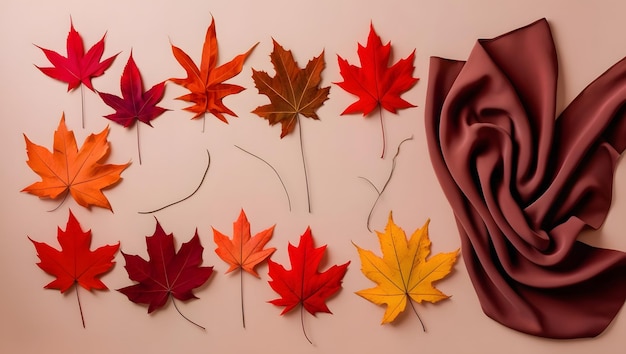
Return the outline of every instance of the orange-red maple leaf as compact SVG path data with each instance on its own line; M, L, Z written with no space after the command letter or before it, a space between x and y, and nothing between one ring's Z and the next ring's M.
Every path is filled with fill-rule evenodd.
M319 312L331 313L325 302L331 296L341 289L341 283L350 261L340 265L334 265L322 273L318 269L327 245L315 248L311 231L308 226L301 238L297 247L289 244L288 249L289 257L292 268L288 271L281 265L268 259L269 275L272 279L269 283L272 289L276 291L281 297L269 302L277 306L284 306L281 316L301 304L301 317L303 308L313 315ZM310 341L304 331L305 337Z
M200 67L181 49L172 45L173 55L187 73L187 78L170 78L171 81L188 89L190 93L176 98L194 104L183 109L195 113L192 119L202 116L207 112L212 114L222 121L227 123L225 115L238 116L223 104L223 99L227 96L241 92L245 89L238 85L223 83L241 72L244 62L256 45L243 54L238 55L230 61L219 66L217 65L218 57L218 46L214 18L206 32L201 58Z
M93 289L106 290L107 286L100 280L100 276L109 271L114 264L114 256L119 248L119 242L115 245L108 245L100 247L93 251L90 250L91 238L91 231L82 231L79 223L70 210L68 222L65 231L58 228L57 237L61 250L57 250L45 243L35 241L29 238L36 248L40 262L36 264L47 273L57 277L44 288L51 289L57 289L64 293L76 284L90 291ZM81 308L81 318L83 317Z
M129 163L118 165L101 163L108 157L109 145L107 138L109 127L105 128L101 133L88 135L80 149L78 149L73 131L68 131L65 122L65 118L63 114L58 127L55 132L52 152L45 148L32 142L24 135L26 143L28 159L27 163L31 169L41 177L41 181L34 183L21 190L45 198L55 199L61 195L66 197L68 193L74 198L79 205L87 208L92 205L112 210L110 203L101 190L115 184L121 180L121 172L131 164Z
M384 45L371 24L367 44L364 48L360 43L357 52L361 63L361 67L349 64L348 61L338 55L338 61L341 75L345 81L335 83L346 91L360 97L357 101L347 107L342 113L342 115L362 112L365 117L376 108L381 107L390 112L396 113L398 109L408 108L416 106L401 98L401 94L410 89L417 83L418 79L413 77L415 50L406 58L398 61L389 68L391 48L390 42ZM383 152L381 157L384 157L385 144L384 127L382 127L382 114L380 115L383 138Z
M232 239L213 228L214 241L218 247L215 250L216 254L230 266L226 273L239 269L240 271L240 285L243 286L243 270L259 278L258 274L255 267L270 257L276 249L274 248L264 248L273 235L274 225L252 236L251 237L250 224L243 209L242 209L238 218L233 224L233 235ZM241 301L242 323L245 329L245 318L243 302L243 287L241 290Z
M226 273L239 269L247 272L259 278L259 276L255 269L256 266L271 256L276 249L274 248L264 248L273 235L274 225L252 236L251 237L250 225L244 210L242 209L238 218L233 224L233 235L232 240L213 227L214 241L218 247L215 250L216 254L224 261L230 265Z
M293 131L298 121L299 115L318 120L319 118L316 112L328 98L330 87L320 88L321 78L321 73L325 67L324 52L308 62L305 68L299 69L291 51L286 50L273 39L273 49L270 58L276 72L275 77L270 77L266 72L253 70L252 76L259 93L267 96L270 100L270 104L257 107L253 112L268 121L271 126L280 123L282 127L281 138Z

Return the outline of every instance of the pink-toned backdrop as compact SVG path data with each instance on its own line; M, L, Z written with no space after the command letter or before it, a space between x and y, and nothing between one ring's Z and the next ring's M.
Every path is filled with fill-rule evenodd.
M0 353L148 353L237 353L255 351L262 353L420 352L425 353L621 353L625 345L626 322L622 312L599 338L564 341L542 339L511 331L483 315L462 262L438 287L453 298L436 305L416 306L428 330L425 334L409 308L394 325L379 325L384 310L353 294L373 284L361 274L357 252L351 242L376 251L377 239L364 225L376 193L360 176L367 177L380 187L388 176L392 154L381 161L378 117L339 116L355 98L331 83L340 81L336 55L358 64L357 42L366 43L370 20L384 42L392 40L394 61L416 49L415 75L422 80L403 97L417 106L394 115L384 111L389 152L393 152L400 141L413 134L414 139L404 144L394 176L371 217L373 229L383 230L388 212L393 209L395 222L410 233L429 217L434 253L452 250L460 246L454 219L430 165L424 134L423 115L429 56L465 59L477 38L491 38L545 16L551 24L559 57L559 111L593 79L626 54L624 7L619 1L390 1L322 0L314 2L275 0L213 2L187 0L171 1L110 0L106 1L5 1L0 4L0 45L3 54L0 69L0 160L1 164L0 261ZM47 212L58 204L18 192L38 178L27 166L23 132L34 142L51 148L53 132L63 112L78 141L111 123L101 117L112 112L93 93L85 92L86 128L80 128L80 92L66 93L66 85L46 77L33 66L49 64L35 44L64 53L70 18L89 46L107 32L105 55L122 52L107 73L93 82L103 92L118 92L121 72L131 49L147 86L184 73L171 54L170 40L197 60L211 15L215 18L222 62L260 42L234 82L249 89L224 101L238 116L227 125L208 115L204 134L201 121L190 121L191 114L180 110L186 104L173 99L186 91L170 83L162 105L173 110L154 120L154 129L141 125L142 165L136 160L135 133L111 122L112 163L132 162L119 185L105 192L115 210L84 209L70 199L56 212ZM179 305L184 314L208 328L203 332L181 318L171 304L151 315L116 291L80 293L87 327L82 329L74 291L64 295L42 287L52 279L36 266L36 252L26 236L56 246L56 226L65 227L70 207L84 229L92 229L94 246L120 241L123 252L145 256L145 237L154 231L154 217L136 213L173 200L193 190L205 167L207 148L214 159L200 192L186 202L155 214L166 231L181 241L189 240L197 227L204 248L204 265L214 265L216 271L207 285L196 291L200 299ZM278 296L267 286L267 266L259 267L263 279L244 278L247 328L241 329L238 275L223 275L227 267L215 254L211 226L227 233L243 207L255 232L277 224L271 246L279 248L272 259L287 263L287 242L295 243L309 225L318 244L328 244L326 266L351 261L342 290L327 302L334 315L305 316L305 324L314 347L302 336L298 312L279 317L280 309L266 302ZM267 101L252 85L251 68L273 72L269 59L272 37L292 52L301 65L324 50L327 68L323 73L323 86L331 86L330 100L318 111L321 121L305 120L302 125L311 191L312 213L308 214L297 136L279 139L280 130L248 112ZM623 215L626 211L626 167L620 165L616 173L613 205L603 229L582 236L594 245L626 250ZM280 172L291 195L293 210L289 212L279 181L266 165L235 148L235 144L265 158ZM130 285L120 253L115 268L102 279L112 289Z

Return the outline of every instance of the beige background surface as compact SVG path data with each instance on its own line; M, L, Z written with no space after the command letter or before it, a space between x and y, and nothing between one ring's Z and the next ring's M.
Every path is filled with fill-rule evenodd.
M477 38L491 38L545 16L551 24L560 60L559 110L588 83L626 54L624 7L620 1L399 1L328 0L310 1L214 1L60 0L54 1L4 0L0 5L0 79L0 161L1 165L0 262L0 353L292 353L622 353L626 344L626 322L623 311L599 338L564 341L548 340L517 333L492 321L482 313L462 261L438 287L453 298L438 304L417 305L428 332L423 333L416 317L408 309L393 325L379 325L384 310L353 294L373 284L359 272L360 264L352 241L365 248L377 250L377 238L365 228L365 220L377 194L357 176L366 176L380 187L388 175L393 151L401 140L413 134L414 140L404 144L393 179L373 213L372 228L382 230L391 209L398 224L410 233L430 218L434 253L453 250L460 244L451 211L430 166L424 137L423 118L429 56L465 59ZM66 93L66 85L45 76L32 65L49 65L35 44L64 53L70 17L89 47L107 31L105 56L122 52L107 73L93 82L101 91L119 93L119 79L131 49L146 85L185 74L171 54L170 41L198 60L205 31L214 15L222 62L260 42L234 82L249 89L224 101L240 116L225 124L207 115L206 130L174 99L186 90L168 83L162 105L172 110L153 121L154 129L140 125L143 165L137 163L134 128L127 130L111 122L112 164L133 160L119 185L105 192L115 211L82 208L70 199L55 212L47 212L59 203L18 192L39 178L27 167L23 132L33 141L48 148L63 111L80 144L89 133L101 131L109 122L101 116L113 112L91 92L85 94L86 128L80 128L80 91ZM155 217L136 213L181 198L196 186L206 163L206 148L212 152L213 161L204 185L192 199L155 214L166 231L173 232L179 243L189 239L197 227L204 249L204 265L215 265L215 272L208 284L195 291L199 299L178 305L187 316L206 327L204 332L182 319L171 304L151 315L116 291L81 293L87 329L82 329L74 291L62 296L58 291L42 289L52 278L37 267L36 251L26 236L56 246L56 226L64 228L70 208L85 229L92 229L94 246L121 241L122 251L147 257L144 236L154 233ZM295 243L309 225L318 245L329 245L324 268L351 260L342 291L327 302L334 315L305 316L304 324L315 345L307 343L301 332L298 312L279 317L281 309L266 303L277 296L267 284L267 266L260 266L261 279L244 278L247 329L241 328L238 275L223 275L228 266L215 256L211 226L229 234L240 209L244 207L255 233L276 223L275 233L270 245L278 248L272 259L287 264L287 242ZM297 135L279 139L279 129L248 112L267 101L252 85L251 68L273 72L269 59L272 37L293 53L301 65L324 50L327 67L323 74L323 86L331 86L330 100L318 111L321 121L305 120L302 125L314 212L308 214ZM389 157L381 161L378 117L340 116L340 112L356 99L332 83L340 80L336 54L358 64L357 42L366 43L370 20L385 43L392 40L394 61L416 49L415 75L422 80L403 97L418 106L393 115L385 111ZM594 244L625 250L626 171L622 163L616 176L615 198L608 220L600 231L582 236ZM235 148L236 144L268 160L281 174L292 197L293 211L289 211L280 185L270 168ZM118 252L114 269L102 278L112 290L131 285Z

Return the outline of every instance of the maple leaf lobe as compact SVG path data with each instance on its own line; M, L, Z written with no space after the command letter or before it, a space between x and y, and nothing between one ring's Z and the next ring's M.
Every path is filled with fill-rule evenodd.
M28 158L27 163L30 168L41 177L41 181L36 182L21 190L43 198L55 199L63 194L68 193L74 198L79 205L88 208L92 205L112 210L110 203L103 193L103 189L111 187L120 181L122 171L128 167L130 163L119 165L102 163L109 155L109 145L107 138L109 130L108 126L101 132L97 134L90 134L84 141L82 147L78 149L73 131L68 131L65 122L65 117L63 113L58 127L54 134L52 153L46 148L34 143L24 134Z
M350 261L340 265L334 265L323 272L319 272L318 268L326 249L326 245L315 248L310 226L301 237L298 246L288 245L289 257L292 269L288 270L278 263L268 260L269 276L273 279L268 282L272 289L282 297L270 301L273 305L285 307L281 313L282 316L300 304L310 313L314 315L319 312L332 313L324 302L331 296L341 289L341 283Z
M46 75L57 80L68 83L68 92L83 84L93 91L92 78L101 76L111 66L118 53L100 62L104 51L104 41L106 34L85 53L82 38L75 29L71 20L70 30L66 42L67 58L54 51L37 46L44 54L53 66L51 67L45 67L35 66Z
M446 277L451 271L457 259L459 250L447 253L440 253L427 259L430 253L431 242L428 235L428 229L429 221L419 228L407 239L405 232L393 222L392 213L390 212L388 222L384 233L377 232L383 256L379 257L369 250L364 250L355 244L361 261L363 274L369 279L376 283L376 287L358 291L356 294L378 305L386 305L386 310L381 324L392 322L405 308L409 298L419 303L426 301L433 303L449 298L432 284Z
M146 237L147 250L149 258L147 261L137 255L131 255L121 252L126 262L125 268L131 280L138 283L117 290L127 296L131 302L148 304L148 314L164 306L170 296L183 301L196 298L193 290L207 282L213 271L213 267L201 266L203 248L200 242L197 230L192 238L187 242L182 244L178 252L175 251L173 234L167 234L157 220L154 234Z
M414 107L416 106L401 98L401 94L412 88L419 79L413 77L415 49L407 58L401 59L389 68L391 45L390 41L384 45L374 29L373 24L370 24L370 30L366 47L358 44L357 53L361 63L361 67L349 64L349 62L338 55L338 62L341 75L345 81L335 83L346 91L360 97L357 101L348 106L341 114L362 113L366 116L379 106L394 114L399 109Z
M94 289L105 290L109 288L101 281L100 277L110 270L114 264L114 256L119 248L119 244L102 246L94 250L90 250L91 240L91 230L83 231L78 221L70 210L65 231L58 227L57 237L61 250L56 249L43 242L35 241L29 237L30 241L34 244L40 261L37 265L47 273L57 277L44 288L51 289L58 289L63 293L70 289L75 283L90 291Z
M250 225L244 210L242 209L238 218L233 224L233 235L232 240L213 227L214 241L218 247L215 250L216 254L223 260L230 265L226 273L232 272L237 269L250 273L258 278L259 274L256 272L255 267L268 258L275 252L276 248L271 248L263 249L272 236L275 225L256 234L257 235L251 236Z
M310 60L304 68L300 69L290 50L286 50L273 38L273 50L269 57L275 70L275 76L271 77L267 72L252 69L252 76L259 93L267 96L271 100L269 104L258 107L251 112L267 120L271 126L281 122L281 139L294 130L300 114L308 118L320 120L316 112L328 98L330 87L320 88L321 78L321 72L325 69L324 52Z

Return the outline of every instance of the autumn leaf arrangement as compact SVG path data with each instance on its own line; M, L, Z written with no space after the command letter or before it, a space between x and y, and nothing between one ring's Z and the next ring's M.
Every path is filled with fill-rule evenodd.
M146 90L131 50L120 80L120 95L97 91L91 80L103 75L120 52L103 60L105 35L85 52L82 39L71 21L67 42L67 57L39 46L53 67L36 67L46 75L68 84L68 92L80 87L83 129L85 118L83 85L95 93L114 111L104 117L127 128L137 125L137 153L141 164L139 122L152 126L151 122L169 109L160 107L167 80L190 91L176 99L192 104L183 109L194 114L192 119L203 118L203 132L207 113L228 124L227 115L238 117L223 101L226 97L243 91L245 87L225 82L240 73L246 60L258 43L229 61L218 65L218 46L214 19L206 31L200 63L196 64L185 51L171 43L171 49L175 59L185 71L186 78L171 78L157 83ZM318 270L327 245L316 247L310 227L301 236L297 246L289 244L287 248L291 270L272 260L276 247L266 247L274 232L274 225L253 235L246 215L242 208L230 238L213 227L215 254L230 266L226 273L239 272L242 327L246 325L244 306L244 273L260 279L256 267L264 262L268 264L269 286L280 296L269 303L283 308L281 316L299 307L303 335L312 344L304 325L304 313L332 313L325 302L340 290L350 261ZM458 252L439 254L428 259L430 248L427 223L407 239L403 230L394 224L390 213L385 233L377 232L383 257L356 246L364 275L378 285L374 288L358 291L358 295L378 305L387 305L382 323L391 323L408 304L417 312L413 302L437 302L449 297L434 287L433 283L447 276L455 263ZM122 173L131 163L115 164L106 163L109 154L108 127L99 133L89 135L79 148L73 132L66 127L64 113L54 134L53 148L49 150L34 143L25 135L29 167L42 178L22 190L42 198L63 199L56 209L70 196L80 205L87 208L94 206L114 211L102 190L118 185ZM198 327L203 327L182 313L176 302L197 299L194 291L208 282L213 273L213 266L202 266L204 248L197 232L176 251L174 235L166 232L155 217L156 228L152 236L145 236L148 259L121 251L128 276L135 283L117 290L133 302L147 305L149 314L163 307L170 301L181 316ZM308 211L312 212L302 130L302 117L319 120L317 111L329 97L330 87L320 87L325 66L324 51L300 68L292 53L274 40L270 60L276 75L252 68L252 78L259 93L269 98L270 102L251 111L272 125L281 124L281 139L297 131L306 187ZM357 47L361 68L337 56L343 81L335 84L360 98L344 110L343 114L362 113L364 117L378 109L383 140L381 158L385 155L386 141L381 109L394 113L399 109L415 107L399 96L419 80L412 77L414 52L389 68L390 44L383 45L371 24L367 45ZM113 268L115 255L120 248L120 241L91 250L91 231L83 231L71 210L65 231L59 228L57 237L61 250L29 237L37 252L40 268L56 278L44 287L66 292L75 287L83 327L85 323L78 286L90 291L108 289L100 278ZM402 144L412 138L408 138L399 143L389 177L380 191L369 179L361 177L372 185L380 198L390 180ZM190 198L201 186L210 164L210 155L207 149L208 163L199 186L188 196L163 208ZM248 152L270 166L283 184L291 209L289 195L276 169L260 157ZM368 230L370 221L377 199L367 219Z

